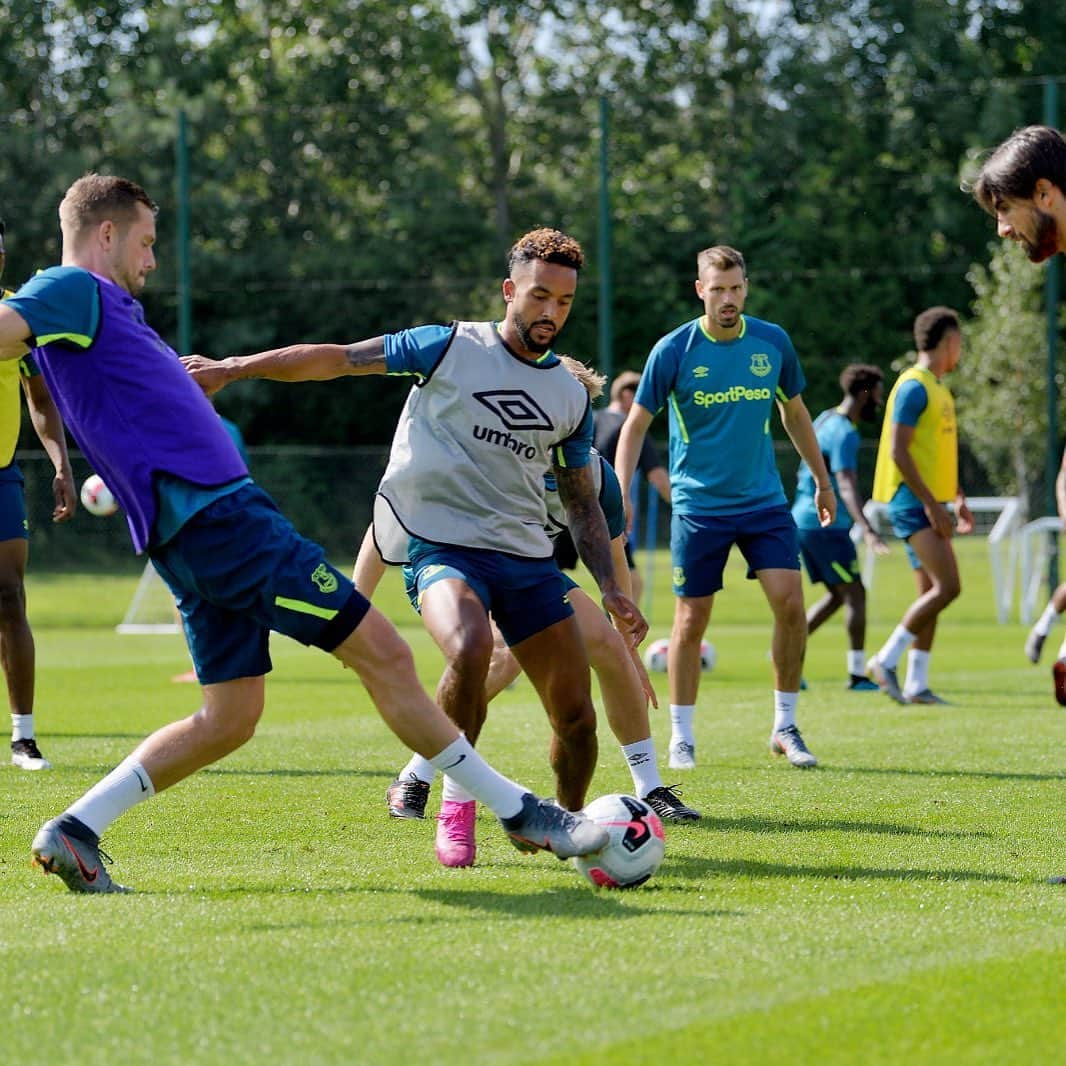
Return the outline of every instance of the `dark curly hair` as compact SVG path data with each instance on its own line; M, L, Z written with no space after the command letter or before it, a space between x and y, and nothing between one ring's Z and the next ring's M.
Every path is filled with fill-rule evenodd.
M573 238L556 229L548 228L537 228L521 236L511 248L508 257L508 273L512 272L516 265L540 260L572 268L579 272L585 264L584 253L579 243Z

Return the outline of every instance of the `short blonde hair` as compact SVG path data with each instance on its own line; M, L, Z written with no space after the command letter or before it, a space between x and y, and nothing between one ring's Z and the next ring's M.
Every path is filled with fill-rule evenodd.
M566 355L559 355L560 361L570 374L582 384L588 392L590 400L594 401L602 395L607 377L573 357Z
M158 207L141 186L131 180L119 177L89 173L80 178L69 187L59 207L60 222L64 233L76 241L88 230L109 220L125 226L136 218L136 205L140 203L156 215Z

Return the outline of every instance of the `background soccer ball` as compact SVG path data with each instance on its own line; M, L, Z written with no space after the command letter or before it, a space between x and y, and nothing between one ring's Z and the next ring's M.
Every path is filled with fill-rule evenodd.
M669 644L668 639L658 639L650 644L645 651L644 662L649 671L658 672L665 672L667 668L667 659ZM712 671L716 664L717 658L716 648L709 642L704 639L701 643L701 669L706 672Z
M85 509L90 513L96 516L108 516L114 514L118 509L118 505L113 495L99 475L92 474L84 482L80 491L80 500Z
M608 831L609 843L597 853L572 859L577 869L596 887L615 888L631 888L645 883L658 868L664 855L664 832L660 819L647 804L630 795L608 794L595 800L584 808L584 814Z

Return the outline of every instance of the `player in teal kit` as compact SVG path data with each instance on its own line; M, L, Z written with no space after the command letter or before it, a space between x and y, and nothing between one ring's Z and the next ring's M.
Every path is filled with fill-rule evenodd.
M856 363L846 367L839 379L844 396L838 406L822 412L813 424L838 502L836 517L830 526L822 528L814 503L815 481L806 463L800 465L792 514L797 526L802 558L812 583L826 585L826 595L807 612L808 637L844 605L849 647L847 655L848 689L852 691L878 691L880 687L865 676L866 596L860 573L855 545L850 536L852 522L859 526L870 549L882 555L888 550L865 516L857 476L860 437L855 425L860 421L874 422L883 400L883 374L878 367Z
M774 717L770 748L800 768L817 765L795 722L806 633L797 536L774 459L770 422L775 403L793 444L816 477L815 503L821 523L827 525L835 518L835 498L807 409L801 397L805 381L792 341L780 326L742 314L748 289L744 259L736 249L718 245L699 253L696 289L706 312L663 337L652 349L619 442L616 467L626 503L641 444L655 413L668 409L672 505L671 550L676 607L668 657L672 733L669 756L672 768L690 769L695 766L694 712L700 677L700 645L731 548L736 543L748 563L750 577L758 579L773 612Z

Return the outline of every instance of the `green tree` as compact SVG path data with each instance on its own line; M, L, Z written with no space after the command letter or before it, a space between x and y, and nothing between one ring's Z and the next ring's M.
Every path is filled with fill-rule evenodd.
M1046 397L1044 378L1046 344L1044 315L1042 311L1043 271L1029 262L1021 248L1009 242L1000 242L993 247L988 265L975 264L966 276L974 292L971 317L965 326L965 348L952 385L958 400L960 436L986 472L995 491L1004 495L1027 494L1035 501L1034 491L1042 476L1047 430ZM1061 395L1064 378L1060 372L1054 385Z

